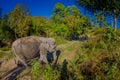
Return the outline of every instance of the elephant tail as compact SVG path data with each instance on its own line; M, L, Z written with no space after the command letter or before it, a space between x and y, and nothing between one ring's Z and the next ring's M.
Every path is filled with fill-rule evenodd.
M19 57L21 56L17 54L15 48L15 46L12 46L12 50L14 54L16 57L16 58L18 61L14 60L16 61L14 62L18 64L19 61L26 67L28 67L25 61L21 59L23 58Z
M16 65L17 63L16 57L15 53L16 55L15 49L12 45L12 53L14 54L15 58L14 59Z

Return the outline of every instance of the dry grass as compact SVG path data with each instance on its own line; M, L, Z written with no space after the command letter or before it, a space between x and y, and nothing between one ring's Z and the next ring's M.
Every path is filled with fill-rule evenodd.
M57 50L58 48L61 52L60 56L59 57L58 62L61 63L66 59L67 61L71 61L75 59L73 58L77 57L75 56L80 53L81 49L81 43L78 41L70 41L64 44L58 45Z

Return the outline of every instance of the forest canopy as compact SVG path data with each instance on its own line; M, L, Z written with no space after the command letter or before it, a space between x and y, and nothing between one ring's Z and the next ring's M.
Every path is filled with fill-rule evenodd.
M30 11L26 5L21 4L17 4L14 9L14 10L3 16L2 17L0 20L0 37L1 41L11 42L16 39L22 37L33 35L42 36L50 37L51 36L58 36L69 39L76 39L78 38L80 34L82 34L86 32L86 28L87 28L91 27L91 23L90 18L85 16L81 14L80 10L74 5L65 7L62 3L58 3L54 6L53 11L51 15L51 18L49 19L42 17L35 17L31 15Z

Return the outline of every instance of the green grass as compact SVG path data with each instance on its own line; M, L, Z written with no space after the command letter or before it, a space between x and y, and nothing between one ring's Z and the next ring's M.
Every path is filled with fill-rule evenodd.
M2 57L6 56L6 53L0 52L0 58L4 58Z
M118 40L119 41L112 40L112 42L108 42L106 43L104 39L103 39L106 34L105 32L106 32L104 28L94 28L95 31L89 31L92 37L88 37L90 38L86 41L81 43L82 42L76 41L67 41L67 43L62 44L58 45L58 47L57 48L61 50L61 53L59 57L58 62L60 65L66 59L68 62L69 78L71 78L67 80L73 80L71 79L78 80L87 80L91 79L96 80L119 80L120 78L120 73L119 75L120 70L119 66L120 66L120 48L117 46L120 46L120 41ZM71 76L72 74L72 78ZM104 64L105 63L107 64ZM90 74L92 75L89 75Z
M10 59L14 57L15 57L13 53L8 53L7 56L8 59Z
M38 79L40 75L40 65L38 61L33 61L32 66L31 73L34 80L38 80Z
M57 46L58 45L67 43L67 39L66 41L63 37L59 37L57 36L55 37L56 41Z
M57 37L55 38L57 43L57 50L60 50L61 52L60 56L59 56L57 65L54 67L50 65L45 65L41 66L38 61L33 62L31 72L32 75L36 80L42 77L43 78L46 80L59 80L61 76L65 78L66 78L67 75L67 80L105 80L119 80L120 78L120 66L120 47L119 49L120 44L120 40L117 41L113 40L111 41L113 42L106 42L103 38L105 34L106 36L105 31L107 29L101 28L94 28L89 31L89 34L93 37L89 37L87 41L82 42L78 41L68 41L63 38L59 37ZM11 54L7 55L9 58L13 58L13 55L10 53ZM2 57L6 55L0 54L0 57ZM66 76L62 75L62 73L66 73ZM66 66L64 63L65 59L66 61Z
M11 48L6 46L7 47L4 47L0 48L0 50L4 51L8 51L12 49Z

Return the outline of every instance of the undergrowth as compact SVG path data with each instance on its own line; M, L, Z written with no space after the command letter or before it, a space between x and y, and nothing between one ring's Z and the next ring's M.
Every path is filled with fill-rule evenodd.
M55 66L51 64L43 65L41 64L37 61L33 61L31 69L31 73L33 80L37 80L41 79L46 80L120 80L120 41L119 36L120 38L120 32L115 32L111 27L105 28L96 28L98 27L94 28L89 30L89 33L86 33L86 35L91 35L87 37L89 38L88 39L82 42L78 41L68 41L63 38L59 37L57 37L55 38L58 46L57 45L57 49L60 49L61 53L59 57L58 56L58 61L56 65ZM0 57L2 57L5 55L1 54L0 53ZM13 55L10 54L9 57L11 58Z

